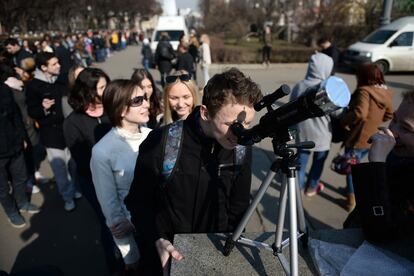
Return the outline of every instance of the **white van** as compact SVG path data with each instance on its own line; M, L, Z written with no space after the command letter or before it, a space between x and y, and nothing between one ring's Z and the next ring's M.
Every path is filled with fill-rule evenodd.
M398 19L387 25L381 27L369 35L361 41L350 46L347 50L344 56L344 62L347 64L352 66L363 63L370 62L377 64L383 73L387 73L389 71L414 71L414 52L413 48L414 20L414 16L399 18Z
M174 50L177 50L179 44L179 40L182 35L188 36L188 30L185 22L185 18L182 16L160 16L156 27L152 35L151 46L152 51L155 52L161 33L164 32L168 33L170 39L170 43L172 44Z

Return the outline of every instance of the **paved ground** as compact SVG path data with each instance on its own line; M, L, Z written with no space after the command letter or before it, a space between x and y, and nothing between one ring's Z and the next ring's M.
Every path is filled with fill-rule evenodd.
M74 212L68 213L63 210L63 203L57 193L56 186L52 183L41 186L41 193L33 195L32 201L42 206L42 212L34 215L24 215L28 223L23 229L15 229L10 226L3 211L0 211L0 269L9 272L44 264L52 264L61 268L68 275L108 275L103 260L102 248L99 241L99 228L93 212L85 199L78 200L78 208ZM344 193L345 181L343 177L332 172L329 168L330 159L339 151L338 145L334 145L328 158L322 178L326 188L320 195L304 199L304 204L309 224L311 230L320 229L340 229L347 213L342 207L345 201ZM305 76L306 64L275 64L268 67L260 65L235 65L260 85L264 93L273 91L282 84L287 84L291 87ZM274 231L280 186L275 180L266 193L247 227L248 232ZM112 79L119 78L129 78L134 68L140 67L138 47L130 47L126 50L115 54L104 63L96 65L108 73ZM265 176L274 157L269 139L266 139L255 145L254 151L252 196L256 192ZM388 85L397 92L394 98L394 106L398 106L401 92L414 87L414 79L412 74L393 74L386 77ZM355 77L349 73L339 73L349 86L350 90L354 90L356 84ZM210 71L211 75L233 66L231 65L213 65ZM50 168L44 162L42 170L46 175L51 176ZM260 112L255 119L255 125L264 113ZM155 79L159 79L158 72L152 71ZM284 103L287 99L282 99L279 103Z

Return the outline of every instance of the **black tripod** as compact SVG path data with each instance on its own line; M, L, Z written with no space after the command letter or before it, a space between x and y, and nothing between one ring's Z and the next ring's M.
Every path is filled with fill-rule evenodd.
M272 141L274 153L278 156L272 164L268 173L248 209L244 215L232 236L227 239L222 253L226 256L230 254L236 243L239 243L260 248L264 248L273 251L274 256L277 256L286 274L295 276L298 275L298 246L297 240L302 237L303 244L307 245L307 232L303 207L299 188L296 182L296 171L298 170L297 155L292 148L312 148L316 145L312 142L306 142L294 144L279 143L275 137ZM279 172L283 172L283 177L279 202L278 222L276 227L275 236L275 242L271 245L241 237L241 233L246 226L255 209L275 176ZM289 214L290 222L289 237L282 242L282 237L286 210L287 196L289 199ZM282 251L288 245L290 245L290 267L288 262ZM299 221L299 233L297 230Z

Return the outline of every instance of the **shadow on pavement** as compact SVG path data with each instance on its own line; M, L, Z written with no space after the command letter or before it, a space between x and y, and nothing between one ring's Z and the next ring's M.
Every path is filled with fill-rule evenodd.
M76 202L77 206L75 210L71 212L66 212L63 208L63 202L58 193L55 183L49 183L41 187L41 192L44 198L44 202L41 208L41 212L30 217L30 227L20 234L23 241L27 241L33 238L33 241L21 249L17 256L11 272L16 272L40 266L51 265L56 267L63 271L64 275L108 275L105 265L105 261L101 245L99 241L99 224L91 208L85 199L81 199Z

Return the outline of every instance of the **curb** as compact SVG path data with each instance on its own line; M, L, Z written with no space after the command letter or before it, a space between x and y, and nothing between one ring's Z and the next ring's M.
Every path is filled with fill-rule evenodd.
M283 69L290 68L294 68L292 69L299 68L303 68L303 66L307 66L307 63L272 63L268 65L264 65L260 63L252 64L222 64L214 63L209 66L210 69L216 69L214 70L223 69L228 69L234 67L238 68L239 69L254 69L263 70L272 69L285 68Z

